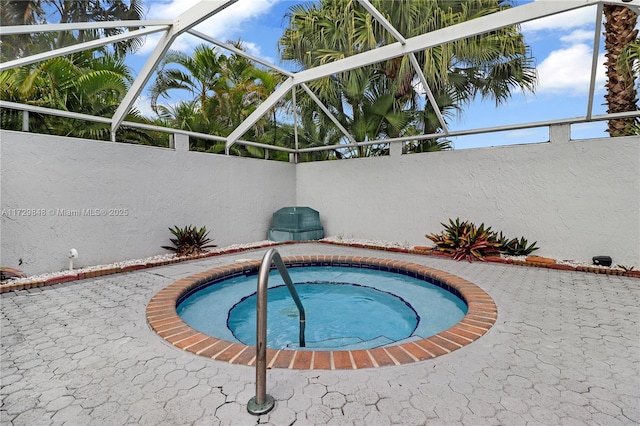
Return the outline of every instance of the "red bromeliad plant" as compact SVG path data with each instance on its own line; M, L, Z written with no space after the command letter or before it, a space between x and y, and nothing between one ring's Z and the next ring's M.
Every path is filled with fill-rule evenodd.
M499 244L495 237L495 234L491 232L491 227L485 228L483 223L477 229L474 224L469 224L472 225L468 228L468 232L463 233L460 239L461 244L456 250L453 257L456 260L466 259L470 262L474 259L478 259L483 260L485 256L487 256L499 254Z
M495 255L499 253L500 244L496 237L495 233L491 231L491 227L485 227L483 222L478 228L475 224L466 221L460 222L458 217L455 222L449 218L450 225L442 224L445 229L439 234L428 234L425 236L436 244L435 250L450 254L456 260L466 259L470 262L474 259L483 260L485 256Z

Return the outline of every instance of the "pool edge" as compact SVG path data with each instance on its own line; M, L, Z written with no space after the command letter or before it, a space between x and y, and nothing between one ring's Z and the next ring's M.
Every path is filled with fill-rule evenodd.
M378 348L340 351L302 350L267 350L267 367L310 370L349 370L408 364L430 359L447 354L468 345L488 332L497 320L497 307L490 295L473 283L457 276L443 271L408 262L367 257L326 255L284 257L285 265L318 264L344 265L345 263L372 266L393 272L414 274L438 281L444 289L452 289L468 304L468 310L463 319L448 329L427 338L392 346ZM182 350L216 360L240 365L255 366L255 347L227 341L206 335L188 326L176 312L177 303L188 292L208 281L231 274L254 270L260 266L260 261L248 261L241 263L214 268L173 282L153 296L147 305L146 312L147 324L165 341Z

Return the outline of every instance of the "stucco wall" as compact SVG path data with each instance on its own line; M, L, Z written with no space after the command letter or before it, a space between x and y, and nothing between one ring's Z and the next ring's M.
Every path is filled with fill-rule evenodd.
M326 235L399 242L414 245L433 245L424 235L442 230L440 223L456 217L487 224L511 237L525 236L530 242L537 241L540 249L534 253L560 259L588 261L595 255L610 255L615 263L640 266L640 140L636 137L547 143L406 155L396 152L390 157L357 159L299 164L297 172L297 203L315 208L320 212Z
M161 245L170 245L168 228L177 225L206 226L215 244L222 246L266 239L272 213L283 206L295 205L295 164L107 142L101 142L17 132L1 131L1 177L0 206L3 210L0 235L1 243L0 264L18 268L29 274L57 271L68 267L68 253L71 248L78 249L79 255L73 266L81 267L168 253ZM127 209L126 216L88 216L82 209L100 210ZM45 216L23 216L11 209L45 209ZM79 210L79 216L63 216L62 209L72 214Z
M140 146L4 131L0 132L0 174L1 241L0 264L21 269L30 275L68 268L68 250L75 247L81 255L73 264L78 267L167 253L159 246L169 244L169 226L186 225L206 226L218 246L265 240L273 212L285 206L308 206L318 210L327 236L391 241L416 245L432 245L423 235L441 230L440 222L457 217L485 223L509 236L524 236L542 248L535 253L561 259L588 261L595 255L611 255L615 263L640 266L640 142L637 137L549 143L407 155L400 155L396 145L390 157L294 164ZM94 210L127 209L127 216L88 216L81 209ZM45 216L21 216L11 209L44 209ZM80 215L64 216L61 211L80 211Z

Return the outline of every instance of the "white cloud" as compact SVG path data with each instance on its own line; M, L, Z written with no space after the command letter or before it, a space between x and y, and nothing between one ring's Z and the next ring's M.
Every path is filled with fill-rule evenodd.
M269 11L279 0L240 0L210 18L196 27L197 30L216 38L221 38L224 40L233 39L242 28L247 21L260 16ZM199 0L174 0L169 3L162 4L158 7L154 6L149 10L148 19L164 19L168 18L172 19L177 17L201 1Z
M273 64L276 63L275 59L269 56L263 56L261 49L261 46L257 45L257 44L252 42L248 42L243 40L242 43L243 49L248 53L264 60Z
M597 8L593 6L589 6L539 19L523 24L521 28L527 38L532 39L536 46L544 50L545 46L552 49L544 60L537 65L538 79L537 93L565 95L572 96L583 95L588 93L591 75L592 47L595 35L595 27ZM602 88L606 80L604 67L600 65L597 70L596 77L596 88ZM604 55L600 54L598 58L599 65L604 63ZM535 0L539 1L551 1L549 0Z
M581 43L565 48L556 50L550 53L542 62L538 67L539 85L537 89L537 93L548 93L574 95L584 94L588 92L591 73L592 50L590 46ZM596 79L596 85L602 87L605 81L605 68L601 65L597 68ZM603 64L605 59L603 54L599 54L598 63Z
M206 41L191 35L186 34L177 38L172 45L170 49L176 51L189 51L199 44L208 44ZM261 46L255 43L242 40L242 44L243 50L252 55L271 63L275 63L274 58L262 54ZM146 55L152 51L155 47L160 39L160 35L155 35L151 36L148 36L144 46L136 52L137 54ZM224 51L225 54L230 53L225 50ZM211 47L216 47L215 45L211 45Z
M195 37L189 34L183 34L174 41L170 47L170 50L172 50L184 52L192 50L197 44L207 43L203 40ZM145 56L152 52L162 37L162 33L158 33L147 36L143 45L135 54L138 55Z
M148 7L147 19L173 19L192 7L200 1L198 0L170 0L168 1L153 1L147 2Z
M592 29L595 22L595 16L597 9L594 7L582 7L584 8L577 9L528 22L522 24L521 28L523 32L531 32L555 30L566 30L583 27L589 25L590 25Z
M223 41L236 40L242 36L242 30L250 20L257 18L266 13L281 0L240 0L193 28L198 31ZM149 10L145 19L174 19L199 3L203 0L172 0L170 1L152 1L148 3ZM172 50L188 51L205 41L189 35L181 35L171 46ZM161 37L161 33L146 36L145 45L136 53L140 55L146 55L153 50Z
M148 118L156 117L156 114L151 107L150 98L146 96L140 96L135 102L134 106L137 108L141 115Z
M579 29L565 35L561 36L560 39L563 43L571 44L578 43L589 42L593 42L595 36L594 31Z

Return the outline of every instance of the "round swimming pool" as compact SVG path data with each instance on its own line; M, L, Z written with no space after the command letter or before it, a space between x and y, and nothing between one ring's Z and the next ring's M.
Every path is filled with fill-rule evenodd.
M306 349L329 349L340 350L367 349L386 346L399 342L427 338L454 325L464 317L468 307L463 300L451 292L427 281L403 274L359 267L329 266L292 267L288 270L306 312ZM256 331L256 274L248 274L218 282L202 288L180 301L176 311L188 325L205 334L249 345L255 345ZM274 349L299 349L299 313L291 295L277 271L272 271L269 278L268 303L267 346Z
M326 337L317 338L309 331L308 344L320 345L313 348L299 348L294 338L286 337L286 341L273 343L267 351L267 367L272 368L317 369L353 369L405 364L440 356L464 347L485 334L497 320L497 308L491 297L475 284L445 272L407 262L370 258L335 256L298 256L283 259L295 283L306 282L309 286L326 285L331 286L331 293L336 296L338 286L352 290L356 287L367 287L366 293L355 296L367 302L378 303L377 307L370 305L351 317L352 321L362 321L361 331L374 331L374 335L348 335L336 338ZM202 272L174 282L155 295L147 306L147 320L151 328L167 342L183 350L216 360L245 365L256 365L256 347L252 346L255 333L247 319L252 311L251 298L256 290L259 261L244 261ZM439 325L432 332L425 329L432 323L430 303L439 298L421 293L423 288L435 287L449 303L458 304L461 310L449 324ZM177 313L191 303L187 300L194 295L204 295L208 290L213 294L204 323L214 326L215 330L198 330ZM394 306L391 311L407 324L386 328L368 325L375 312ZM343 295L329 301L331 308L320 308L323 314L340 311L350 311L355 302L352 295ZM297 312L294 305L278 308L282 316L293 320L296 336L298 324ZM314 320L307 306L307 323L328 324L327 319ZM327 284L326 271L332 269L342 271ZM283 283L274 276L269 279L269 287L275 290ZM364 282L356 282L351 275L355 267L356 273L376 279L365 278ZM402 282L386 286L387 275ZM299 278L298 273L307 274L309 268L317 270L308 277ZM269 308L269 328L276 314L272 313L274 306ZM406 279L417 280L418 284L407 284ZM396 328L401 330L399 335L391 335ZM380 316L391 319L387 311ZM233 290L221 292L226 286ZM337 302L344 304L338 309Z

